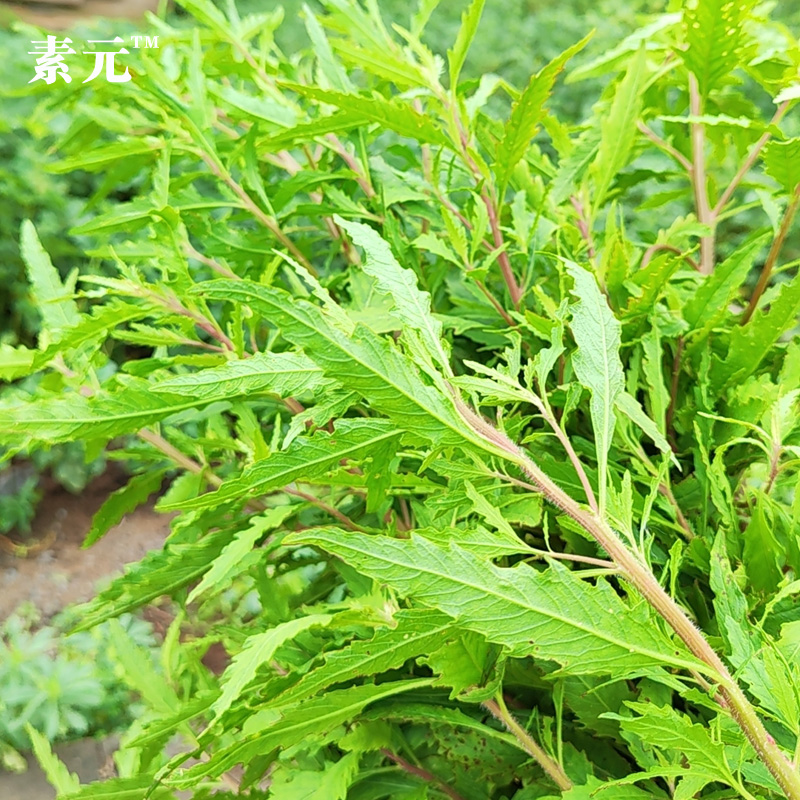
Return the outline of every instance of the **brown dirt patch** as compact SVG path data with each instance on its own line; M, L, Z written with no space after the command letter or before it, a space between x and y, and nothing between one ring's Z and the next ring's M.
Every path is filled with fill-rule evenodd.
M119 477L109 472L94 481L77 497L58 487L51 487L39 506L30 537L24 544L40 542L43 548L25 558L0 552L0 619L4 619L23 603L32 602L46 618L54 615L69 604L87 601L96 593L97 585L120 573L126 564L140 560L149 550L160 549L169 531L170 516L156 513L150 505L143 506L127 516L98 542L88 549L82 549L82 543L91 525L92 516L109 494L120 485Z

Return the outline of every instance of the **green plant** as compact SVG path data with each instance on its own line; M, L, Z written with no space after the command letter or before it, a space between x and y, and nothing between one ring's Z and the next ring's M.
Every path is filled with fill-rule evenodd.
M0 748L30 749L29 726L51 742L117 730L130 724L130 691L115 673L115 665L108 652L108 625L65 639L56 626L40 626L36 614L21 610L6 619L0 632ZM124 614L122 621L128 636L139 645L152 648L154 644L147 624Z
M612 75L588 120L571 127L547 111L547 98L580 42L542 68L521 91L499 79L459 80L484 4L473 1L444 64L419 41L433 2L389 33L374 4L327 0L325 15L304 17L314 53L285 59L273 42L279 14L227 15L202 0L183 1L201 27L187 32L160 22L161 54L141 53L136 82L54 99L90 119L63 141L63 169L126 169L141 186L136 198L82 224L80 234L97 238L91 254L116 265L118 276L85 278L86 314L57 279L32 225L22 225L21 241L46 323L47 345L14 351L16 376L45 371L34 391L12 390L0 407L0 441L14 453L77 440L138 464L137 473L98 513L88 543L175 475L159 507L180 512L164 550L151 554L82 610L82 630L169 593L195 617L237 578L253 582L262 609L215 623L200 644L220 641L234 658L218 682L204 673L139 683L150 710L126 742L129 764L103 791L171 797L174 789L274 797L623 798L800 798L800 718L797 398L800 394L799 281L787 248L800 189L790 111L799 97L797 39L752 4L707 0L666 15L570 73L569 81ZM189 768L162 750L177 728L200 761ZM115 341L142 347L139 357L113 364ZM512 103L506 119L488 101L499 92Z

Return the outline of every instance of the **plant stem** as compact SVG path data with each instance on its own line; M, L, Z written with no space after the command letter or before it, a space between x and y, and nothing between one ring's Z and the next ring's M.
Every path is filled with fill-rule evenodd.
M700 269L701 273L707 275L713 273L714 263L715 237L714 230L715 219L709 203L705 162L705 138L704 127L701 123L691 122L692 158L691 180L695 197L695 202L698 221L711 227L711 233L701 238L701 254ZM699 91L697 80L693 74L689 73L690 112L692 116L699 117L702 113L702 101Z
M641 120L637 125L638 129L654 143L658 147L666 152L673 158L691 174L692 170L692 164L685 156L658 135Z
M486 208L495 251L499 251L497 259L513 305L516 310L521 302L523 292L515 277L508 254L504 249L504 242L499 220L498 206L493 195L487 188L485 182L480 194ZM469 152L469 141L456 104L448 103L458 135L461 154L463 160L479 184L486 180Z
M721 659L699 630L677 603L662 587L647 565L627 547L602 516L584 508L565 492L547 475L510 439L462 404L457 404L464 419L485 441L490 452L503 451L505 457L521 469L548 501L572 518L603 548L628 582L640 593L681 639L689 650L704 666L708 676L718 684L718 690L729 709L732 716L764 764L779 784L789 800L800 800L800 771L796 770L768 733L752 705Z
M463 800L463 798L453 789L432 773L422 768L412 764L400 756L385 748L381 748L380 752L406 772L436 786L449 797L453 800Z
M680 256L696 270L700 271L700 266L689 255L685 254L677 247L664 243L659 243L649 246L644 252L639 269L642 269L648 265L655 253L662 251L667 251Z
M484 701L483 706L515 736L524 750L537 762L562 791L567 791L571 789L573 784L560 765L550 756L544 750L518 722L508 710L500 694L493 700Z
M750 151L747 158L723 193L714 207L713 212L714 218L718 217L731 198L734 192L745 176L755 163L761 151L772 136L771 132L768 131L763 134ZM790 101L786 101L779 106L770 122L770 126L777 124L782 118L790 105Z
M548 500L570 516L588 532L608 554L627 579L670 626L693 654L708 667L733 717L762 760L790 800L800 800L800 772L796 771L765 729L755 710L720 658L681 608L660 585L647 566L632 553L604 520L595 514L582 508L509 441L517 454L516 461Z
M242 203L259 222L264 225L291 254L300 263L313 274L316 275L316 271L305 256L281 229L277 221L262 210L252 199L242 186L207 153L201 150L197 153L217 178L221 180L235 193Z
M767 287L773 270L792 225L800 203L800 185L799 183L785 211L778 233L773 241L750 300L741 320L741 324L745 325L751 318L757 308L760 299Z

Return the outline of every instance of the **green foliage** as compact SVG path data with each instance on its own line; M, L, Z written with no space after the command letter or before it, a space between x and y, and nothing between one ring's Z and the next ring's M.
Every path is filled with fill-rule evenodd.
M114 661L108 650L108 630L102 628L67 639L53 626L35 626L36 620L17 612L4 621L0 643L0 694L2 698L2 721L0 725L0 745L16 748L33 748L42 762L51 762L49 742L118 730L131 722L130 693L115 674ZM126 617L126 634L151 648L154 643L146 623ZM55 761L45 770L50 774L61 774Z
M287 57L278 45L280 13L240 12L192 0L195 28L160 19L161 50L136 53L136 82L55 92L47 101L77 120L60 142L61 169L125 170L134 187L127 201L90 213L78 229L104 274L58 277L28 223L20 233L34 297L46 326L35 347L4 348L0 373L10 385L0 401L0 445L23 457L75 442L132 463L135 477L100 510L88 542L163 485L159 508L176 512L169 540L80 609L81 631L169 595L178 613L166 634L160 674L118 626L110 629L121 672L146 709L124 738L115 781L81 788L73 797L210 796L383 798L527 799L552 797L800 799L798 638L800 349L797 345L798 281L790 226L798 203L792 162L799 55L796 37L749 4L695 3L660 17L603 53L581 40L519 82L471 72L491 3L472 2L445 61L424 38L441 10L429 1L387 24L377 3L333 0L303 14L310 47ZM559 75L575 59L570 81L596 103L577 121L559 113ZM203 667L214 647L230 654L220 678ZM165 746L177 731L185 750L170 759ZM66 778L40 747L56 782Z

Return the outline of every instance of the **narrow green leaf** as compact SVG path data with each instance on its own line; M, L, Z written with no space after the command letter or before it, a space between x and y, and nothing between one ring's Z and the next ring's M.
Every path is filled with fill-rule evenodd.
M671 761L681 766L687 762L695 793L708 783L718 781L735 788L738 783L727 762L724 744L713 740L707 726L693 723L684 715L667 706L660 707L653 704L627 702L627 705L640 716L615 716L623 729L637 735L649 745L664 750L673 751Z
M755 0L698 0L695 4L684 8L685 37L687 45L682 54L686 66L696 77L701 95L705 96L725 82L737 67L746 63L743 53L748 47L750 42L749 26L745 23L755 4Z
M498 567L471 554L454 544L446 549L414 534L409 541L319 529L290 535L285 543L315 545L345 560L351 566L394 588L403 595L452 615L458 625L482 634L490 641L508 647L510 657L532 656L559 662L570 674L591 674L628 673L659 664L705 669L678 645L671 643L658 629L629 608L607 584L585 582L556 562L540 573L523 562L512 569Z
M80 789L80 780L76 774L70 772L66 766L53 752L47 738L32 726L26 722L25 729L31 741L34 754L48 781L56 791L59 798L74 796Z
M558 76L569 59L582 49L591 37L591 33L566 50L550 62L531 78L527 86L513 105L510 116L505 125L502 138L497 147L495 166L498 184L502 189L506 186L515 167L523 158L537 129L545 114L545 104L549 97Z
M449 69L450 89L455 92L457 88L460 74L466 59L467 53L476 33L485 4L485 0L472 0L469 6L462 14L461 23L453 48L447 51Z
M117 620L112 620L109 624L110 642L114 649L115 659L124 672L126 681L153 709L162 714L173 714L181 707L181 701L173 688L155 668L150 651L136 644Z
M353 87L346 72L335 58L327 38L313 11L304 3L302 9L302 16L306 30L319 63L319 72L334 90L344 92L353 92Z
M323 739L343 723L354 718L371 703L430 685L432 678L361 685L330 692L302 703L281 707L278 718L272 709L251 716L244 728L244 736L233 744L215 753L208 762L198 764L169 780L169 784L178 788L194 788L200 778L219 776L238 763L247 764L258 755L267 754L277 748L288 749L299 743Z
M278 648L301 632L315 626L327 626L333 618L330 614L311 614L306 616L284 622L265 632L248 637L240 651L234 656L232 661L222 676L221 681L222 694L212 705L215 721L219 719L230 707L256 675L259 668L270 660Z
M128 379L124 388L112 393L100 392L89 398L77 393L0 408L0 443L13 443L29 439L40 442L57 443L81 438L88 439L110 438L135 431L178 412L196 407L205 401L157 394L151 391L148 383L140 379Z
M766 236L760 236L739 248L714 269L714 273L703 280L684 306L683 312L685 320L692 327L690 344L687 350L691 351L702 343L711 331L728 312L729 305L737 295L751 268L757 255L766 242Z
M37 351L24 346L14 347L4 343L0 343L0 381L5 381L9 382L14 381L31 373L34 364Z
M49 256L42 246L33 223L29 220L24 220L20 229L20 254L26 266L28 279L31 285L33 297L42 319L43 330L52 338L57 338L61 332L77 324L81 318L75 301L70 297L72 291L62 283L58 272L53 265Z
M215 560L198 585L193 588L187 599L187 604L193 602L199 597L213 589L220 590L228 587L242 570L243 561L252 550L257 540L267 532L279 527L285 520L295 512L296 508L290 505L286 505L267 509L257 516L252 518L248 527L237 532ZM262 552L265 556L271 550L265 547Z
M345 648L326 653L322 664L306 674L294 685L275 697L269 699L268 706L282 706L300 701L317 694L333 685L381 673L401 667L408 660L427 653L436 648L453 624L452 618L432 609L409 609L397 611L392 620L393 627L378 629L370 640L353 642Z
M734 382L741 382L755 372L782 336L789 331L796 328L800 311L800 276L796 276L789 281L783 282L768 307L758 310L746 325L734 327L731 333L727 356L721 364L711 372L711 386L718 391Z
M672 450L664 435L659 430L655 422L648 417L638 400L627 392L623 391L615 398L616 408L626 416L653 441L662 453L672 454Z
M243 281L213 281L202 285L201 291L209 298L240 302L250 306L273 324L279 327L283 336L300 348L329 375L367 399L374 408L392 418L400 428L440 444L475 445L487 450L491 447L471 431L456 410L452 398L424 383L417 367L390 342L373 333L366 326L356 325L353 333L342 331L324 311L305 301L294 298L282 291Z
M401 433L386 420L373 419L367 420L344 419L337 421L334 433L319 431L312 436L295 439L286 451L279 451L247 468L241 476L227 481L216 491L189 500L159 507L165 510L208 507L247 495L265 493L274 489L283 487L297 480L307 480L322 476L336 468L345 460L358 459L371 454L379 453L388 445L395 445Z
M167 469L149 471L135 476L123 487L113 492L104 502L93 518L91 527L82 544L84 548L90 547L107 533L109 529L120 522L124 516L142 504L155 492L160 488Z
M569 790L556 796L552 795L541 798L541 800L654 800L657 796L635 786L629 786L612 782L604 782L593 776L589 776L588 780L585 784L575 785Z
M787 139L781 142L774 139L765 146L761 157L764 159L764 169L769 176L777 181L788 195L794 194L800 181L800 168L798 164L800 160L800 137L792 139Z
M440 127L429 117L415 110L410 104L395 100L388 100L377 95L353 94L324 89L297 83L281 81L280 85L284 88L316 101L337 107L341 110L359 115L364 122L374 122L400 135L422 142L446 147L452 145Z
M603 205L613 180L619 171L627 164L638 134L637 123L642 110L642 96L647 79L646 66L646 51L643 46L629 65L626 74L617 87L609 112L603 115L600 122L601 136L597 156L591 167L594 178L594 214Z
M187 585L197 580L209 569L212 562L230 540L231 534L230 530L221 530L208 535L194 543L167 543L162 551L151 551L139 562L130 567L125 574L115 579L91 601L77 608L79 623L73 628L74 632L87 630L109 619L134 610L164 595L170 595Z
M249 358L229 362L221 366L207 369L195 373L176 376L155 384L151 387L153 391L175 394L207 401L213 401L243 395L251 396L261 393L270 393L284 398L317 388L324 383L331 383L323 378L322 370L303 354L290 352L278 353L258 353Z
M354 242L365 250L366 257L361 269L375 279L379 291L393 299L395 315L406 325L406 334L418 336L426 353L445 374L452 375L448 356L443 344L441 322L433 316L431 309L431 299L429 294L419 289L416 275L411 269L403 268L394 257L388 244L369 226L355 222L349 222L336 215L334 221L349 233Z
M91 783L81 786L77 792L68 796L72 800L142 800L146 797L150 800L175 800L176 796L171 788L158 785L155 775L139 775L135 777L115 778L104 781Z
M571 328L577 345L577 350L573 357L573 365L580 383L592 393L590 406L598 461L599 485L599 501L601 510L605 508L608 474L608 455L614 432L616 421L614 410L616 402L624 390L624 377L619 355L620 339L620 325L614 316L599 288L593 275L573 262L565 261L568 273L573 277L574 283L572 293L578 301L571 306L572 316Z

